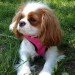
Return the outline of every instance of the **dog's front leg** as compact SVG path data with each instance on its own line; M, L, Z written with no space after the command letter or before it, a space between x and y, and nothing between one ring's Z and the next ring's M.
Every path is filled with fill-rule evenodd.
M18 67L17 70L17 75L27 75L31 74L29 62L29 57L30 59L31 52L30 52L32 48L29 47L31 47L30 43L26 40L23 40L21 44L20 51L19 50L20 56L20 64L16 67Z
M42 70L39 75L52 75L52 73L56 64L57 64L57 55L58 57L57 47L52 47L48 49L45 55L45 57L46 61Z

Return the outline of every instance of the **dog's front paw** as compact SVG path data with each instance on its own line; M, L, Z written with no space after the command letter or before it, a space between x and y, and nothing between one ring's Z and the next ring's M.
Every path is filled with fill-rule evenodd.
M17 75L30 75L31 73L30 68L28 67L23 67L25 68L20 68L17 73Z
M42 72L39 73L39 75L51 75L51 73L42 71Z

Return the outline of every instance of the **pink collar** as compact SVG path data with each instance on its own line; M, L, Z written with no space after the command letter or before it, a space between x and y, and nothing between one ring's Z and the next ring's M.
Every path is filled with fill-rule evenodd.
M44 56L46 50L46 46L44 46L41 42L39 38L28 35L24 35L23 37L24 37L32 43L37 49L38 50L36 50L39 56Z

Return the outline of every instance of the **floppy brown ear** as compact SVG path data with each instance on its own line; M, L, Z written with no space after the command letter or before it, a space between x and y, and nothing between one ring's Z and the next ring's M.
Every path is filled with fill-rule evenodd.
M23 39L22 38L23 35L21 33L20 34L16 28L14 28L13 32L17 38Z
M14 33L16 37L21 38L22 36L21 32L20 34L18 30L17 31L17 26L19 22L21 17L21 13L18 13L13 19L13 23L15 20L15 25L13 29L13 33Z
M15 24L13 28L13 33L14 33L16 37L21 38L22 36L22 34L17 31L17 26L22 16L21 12L24 10L22 9L26 6L20 6L18 10L18 14L17 12L12 21L13 24L15 21Z
M43 13L44 11L42 18L41 31L40 37L43 44L49 47L52 46L56 46L60 44L62 36L62 30L61 30L59 22L55 16L52 10L47 9L43 9Z

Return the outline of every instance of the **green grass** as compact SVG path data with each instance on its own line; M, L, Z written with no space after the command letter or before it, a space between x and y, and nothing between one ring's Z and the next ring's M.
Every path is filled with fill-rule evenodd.
M69 74L70 75L75 75L75 1L73 0L41 0L41 1L46 3L52 8L53 8L60 22L62 28L64 32L64 36L61 46L60 45L59 49L64 51L66 56L66 59L59 63L58 69L59 70L55 71L55 75L61 75L62 72L68 72ZM15 38L15 37L9 30L9 26L11 22L13 15L14 17L15 11L19 5L20 1L18 2L15 0L15 2L12 0L0 0L0 75L16 75L16 72L14 68L15 64L17 64L19 59L18 51L19 51L20 42L21 42L20 40Z

